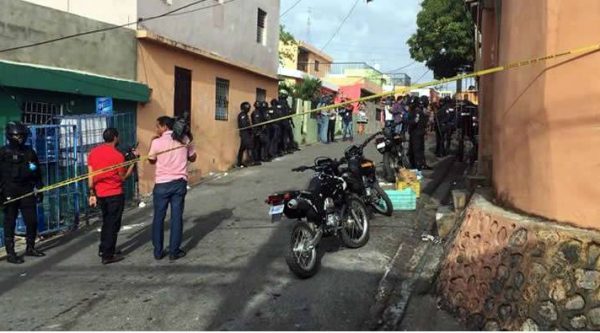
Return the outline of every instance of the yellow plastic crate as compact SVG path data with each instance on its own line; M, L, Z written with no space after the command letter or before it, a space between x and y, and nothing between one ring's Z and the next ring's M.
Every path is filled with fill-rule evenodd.
M408 188L412 189L415 193L417 198L421 197L420 196L421 190L421 184L419 181L409 182L402 181L398 181L396 184L396 188L398 191L402 191Z

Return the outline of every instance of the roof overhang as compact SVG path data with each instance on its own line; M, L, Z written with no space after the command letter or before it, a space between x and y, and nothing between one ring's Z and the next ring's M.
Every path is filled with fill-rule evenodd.
M137 30L137 38L140 40L144 40L154 42L169 47L173 48L212 60L219 62L256 74L269 78L277 80L278 78L276 74L266 72L261 69L251 65L235 61L222 56L216 53L205 50L172 40L148 30Z
M72 94L100 97L110 97L117 99L139 102L148 102L150 95L150 90L147 85L135 81L100 75L76 70L72 70L27 63L22 63L3 60L0 60L0 86L18 88L40 90Z
M318 78L322 83L322 87L333 92L337 92L339 89L339 85L326 81L302 71L283 67L278 67L278 75L282 78L290 78L299 80L303 80L305 77L314 78Z

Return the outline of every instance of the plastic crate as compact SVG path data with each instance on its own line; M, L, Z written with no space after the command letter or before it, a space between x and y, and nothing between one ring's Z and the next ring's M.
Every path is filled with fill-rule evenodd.
M396 184L396 189L400 191L410 188L416 193L416 197L418 198L420 197L421 189L421 185L420 181L411 182L399 181Z
M394 210L416 210L416 203L417 199L415 191L411 187L400 191L398 190L384 190L390 199L392 203Z

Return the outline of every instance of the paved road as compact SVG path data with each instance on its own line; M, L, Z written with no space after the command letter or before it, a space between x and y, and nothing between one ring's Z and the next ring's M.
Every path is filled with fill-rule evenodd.
M290 223L270 224L264 200L269 193L278 190L303 187L311 175L288 172L292 167L311 163L315 157L324 155L341 156L345 145L339 143L328 145L316 145L263 166L235 171L222 178L198 186L189 192L186 201L184 245L189 255L175 263L153 260L150 238L151 209L146 208L128 212L118 243L128 258L120 263L103 266L97 256L99 234L94 226L47 244L47 258L29 259L22 267L0 262L0 330L356 330L367 318L380 280L403 238L415 237L414 212L400 213L391 218L378 217L372 221L371 240L364 248L353 250L342 248L332 239L325 243L328 252L323 258L321 271L310 280L297 280L288 270L283 255L289 236ZM382 157L373 149L366 154L378 162Z

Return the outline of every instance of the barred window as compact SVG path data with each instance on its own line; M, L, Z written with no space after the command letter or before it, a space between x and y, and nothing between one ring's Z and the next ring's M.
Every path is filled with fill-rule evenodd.
M266 91L265 89L257 88L256 91L256 101L266 101Z
M257 29L257 43L264 45L266 45L266 37L267 13L259 8L258 10Z
M53 104L38 102L27 101L22 104L22 121L27 124L36 125L40 125L51 124L54 118L54 117L58 116L60 111L59 106Z
M230 83L229 80L218 78L216 80L216 105L215 120L219 120L226 121L228 120L229 93L229 87Z

